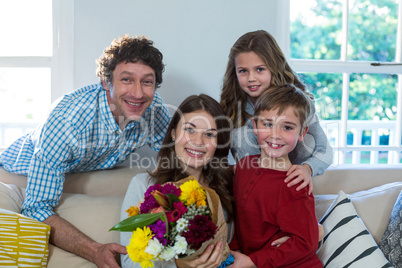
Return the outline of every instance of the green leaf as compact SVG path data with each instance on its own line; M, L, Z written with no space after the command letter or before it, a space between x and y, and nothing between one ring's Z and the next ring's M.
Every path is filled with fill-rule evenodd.
M114 231L128 232L133 231L138 228L142 228L151 224L155 222L159 219L164 215L164 211L159 213L155 213L139 214L128 218L124 220L123 220L111 228L109 231L116 230Z
M171 208L173 208L173 203L178 202L180 202L179 198L177 198L179 197L173 194L165 194L167 197Z

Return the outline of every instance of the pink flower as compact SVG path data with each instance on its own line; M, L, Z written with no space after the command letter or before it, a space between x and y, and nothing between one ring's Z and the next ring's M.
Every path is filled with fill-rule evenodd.
M159 206L160 207L154 208L149 212L152 213L157 213L164 212L165 211L163 207Z
M176 202L173 204L173 208L178 210L179 211L180 217L186 213L188 209L182 202Z
M175 222L179 219L180 219L181 216L179 210L175 209L171 211L167 211L166 214L166 215L168 222Z

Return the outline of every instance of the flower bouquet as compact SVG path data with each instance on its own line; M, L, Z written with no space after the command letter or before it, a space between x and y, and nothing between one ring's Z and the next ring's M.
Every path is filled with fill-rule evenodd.
M129 217L110 229L120 231L133 232L127 250L130 258L135 262L140 263L143 268L154 266L153 261L163 260L168 261L176 258L193 259L199 256L207 246L220 240L225 243L223 260L229 256L229 248L226 242L227 238L227 227L219 197L214 190L200 186L195 178L191 176L176 182L170 182L162 185L156 184L149 187L144 195L144 199L135 206L131 207L127 210Z

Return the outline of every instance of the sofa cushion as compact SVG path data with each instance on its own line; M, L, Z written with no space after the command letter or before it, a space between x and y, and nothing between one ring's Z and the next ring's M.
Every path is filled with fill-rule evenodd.
M48 253L48 244L50 232L50 226L36 220L31 219L13 211L0 208L0 259L1 267L47 267Z
M387 164L388 165L380 164L373 165L369 164L362 165L364 164L354 165L347 164L343 165L338 165L329 167L324 174L313 178L314 191L314 195L327 194L336 194L341 190L350 193L369 189L390 183L402 181L402 167L399 163L395 165Z
M350 200L343 191L340 191L338 196L328 209L320 222L323 226L324 230L324 236L321 248L317 254L324 266L330 268L347 267L351 266L356 267L392 267L376 244L372 237L357 214Z
M361 218L365 225L372 235L377 244L379 243L387 225L387 222L391 214L392 208L399 193L402 189L402 182L394 182L367 190L353 193L347 195L351 200L358 214ZM316 212L317 218L321 219L325 212L338 195L315 195Z
M110 228L120 221L120 212L123 199L122 197L114 197L110 196L106 197L98 197L81 194L72 194L64 193L60 201L59 205L55 208L55 212L61 217L67 220L81 231L99 243L120 243L119 232L113 231L109 232ZM67 259L70 267L84 267L82 268L96 267L97 266L80 257L53 246L49 248L50 250L48 267L64 267Z
M15 212L19 213L24 199L25 191L23 188L18 187L14 185L6 184L0 182L0 208L1 208Z
M379 246L387 258L393 265L395 267L402 267L402 237L401 239L402 233L402 191L401 191L394 205L387 227L381 240Z
M90 196L83 194L75 194L63 193L59 205L55 208L55 212L61 217L65 219L71 223L84 233L96 241L102 243L119 243L119 232L109 232L110 228L120 221L120 213L123 197L116 197L110 196L100 197ZM48 267L65 267L67 259L70 267L95 267L97 266L80 257L65 251L52 245L49 245ZM5 184L0 182L0 207L15 212L20 212L25 195L25 189L14 185Z

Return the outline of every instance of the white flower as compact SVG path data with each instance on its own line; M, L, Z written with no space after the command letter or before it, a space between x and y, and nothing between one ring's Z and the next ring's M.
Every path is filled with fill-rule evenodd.
M180 233L186 229L188 225L188 220L184 219L185 218L181 218L177 221L176 226L176 230Z
M156 257L162 251L164 247L158 240L159 239L154 238L150 240L149 239L148 245L145 250L145 252L152 255Z
M164 260L168 261L172 259L176 256L176 254L175 250L171 247L167 247L161 252L159 257Z
M173 248L175 251L177 257L180 254L184 254L186 253L188 244L185 238L181 236L176 236L176 241L173 247Z
M188 256L194 253L196 251L193 249L188 248L187 252L186 253L187 257Z

